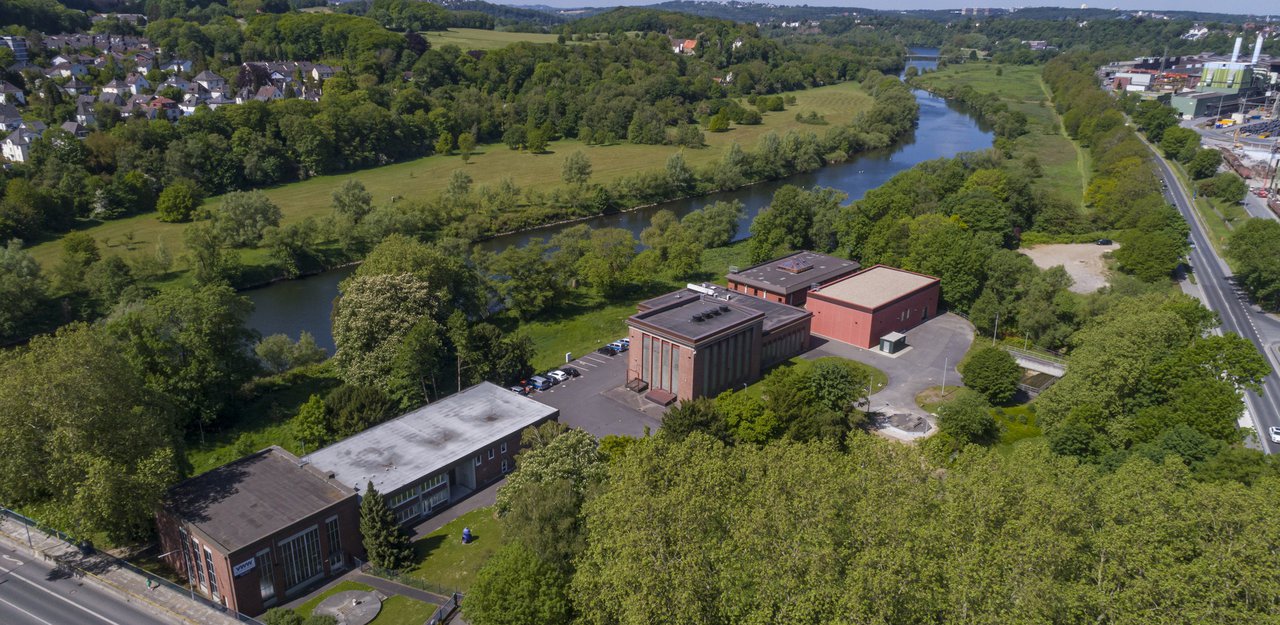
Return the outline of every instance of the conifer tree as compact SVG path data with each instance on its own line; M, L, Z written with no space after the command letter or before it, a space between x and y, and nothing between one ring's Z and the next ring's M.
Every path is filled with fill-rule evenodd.
M401 529L393 513L387 506L384 497L378 492L370 481L362 498L360 513L360 528L368 560L372 564L377 567L390 570L398 570L409 564L412 556L412 547L408 537Z

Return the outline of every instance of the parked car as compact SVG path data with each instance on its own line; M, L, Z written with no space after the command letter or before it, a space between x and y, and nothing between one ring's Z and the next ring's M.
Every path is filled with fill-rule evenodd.
M616 341L609 344L609 347L613 347L618 353L625 352L629 350L629 345L621 342Z
M523 395L529 395L529 387L520 385L515 386L511 386L510 390L518 394Z
M1110 239L1103 238L1096 241L1096 245L1105 246L1112 245L1113 241Z
M600 354L610 356L614 356L621 352L622 350L613 344L603 346L595 351Z
M630 343L630 339L629 337L625 337L620 339L616 342L624 345L628 347L629 347Z
M549 389L554 385L553 381L545 377L536 374L529 379L530 386L540 391L544 391Z
M547 377L551 378L557 383L566 381L571 377L566 373L562 370L554 370L547 373Z
M582 376L579 370L573 367L561 367L560 371L561 371L570 377L575 378Z
M1269 428L1269 437L1273 443L1280 443L1280 427L1273 426Z

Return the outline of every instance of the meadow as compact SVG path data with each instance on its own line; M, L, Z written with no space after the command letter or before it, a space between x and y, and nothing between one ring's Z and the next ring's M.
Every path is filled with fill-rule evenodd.
M784 133L790 130L824 133L827 127L802 124L794 119L797 113L817 112L832 125L844 124L872 106L874 100L856 83L851 82L788 93L796 98L797 103L780 112L765 113L762 125L734 126L726 133L706 133L706 146L696 150L667 145L640 145L624 143L593 147L571 138L552 142L544 155L512 150L501 144L480 145L465 163L459 155L435 155L379 167L310 179L262 190L282 211L285 224L331 213L331 194L347 180L359 180L372 195L375 206L399 198L429 198L441 194L454 170L465 170L477 186L496 184L506 177L523 189L536 189L544 192L563 185L560 174L565 157L580 150L589 156L593 167L592 182L604 183L646 170L661 168L672 154L683 151L687 162L696 167L717 161L733 142L750 150L766 132ZM125 255L154 253L157 245L162 245L176 258L184 252L182 233L187 225L159 222L154 212L101 223L85 228L109 253ZM57 261L61 250L57 238L31 247L31 253L47 272ZM267 260L260 250L247 252L242 259L249 267ZM205 208L215 208L222 199L216 196L205 200Z
M467 28L451 28L444 31L427 31L421 33L433 47L453 44L465 51L472 50L487 50L501 48L516 42L524 42L540 44L557 43L558 35L543 33L530 33L508 32Z
M1044 175L1036 183L1037 187L1073 203L1083 210L1083 196L1091 168L1089 153L1064 133L1060 118L1053 107L1048 86L1041 80L1041 66L998 65L987 63L952 64L939 71L928 73L919 79L921 83L933 87L946 88L965 84L979 93L995 93L1013 110L1022 112L1028 117L1030 132L1015 140L1015 149L1019 154L1035 157L1040 164Z

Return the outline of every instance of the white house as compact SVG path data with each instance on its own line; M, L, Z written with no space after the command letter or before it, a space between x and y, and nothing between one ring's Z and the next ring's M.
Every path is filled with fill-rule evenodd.
M0 80L0 104L25 104L26 100L25 95L21 89L6 81Z
M0 144L0 156L11 162L20 163L26 162L30 155L30 147L33 140L39 137L40 134L21 128L9 134Z

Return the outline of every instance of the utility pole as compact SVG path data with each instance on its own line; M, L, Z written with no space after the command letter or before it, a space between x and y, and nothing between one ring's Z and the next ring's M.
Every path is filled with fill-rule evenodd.
M999 317L999 312L997 311L995 318L995 322L993 332L992 345L994 346L996 343L998 331Z
M946 396L946 378L948 369L949 359L949 355L944 355L944 365L942 375L942 396Z

